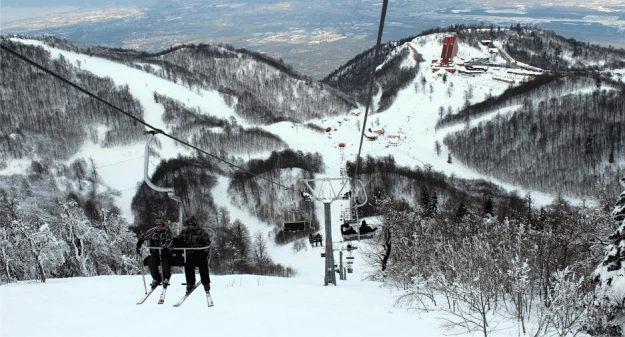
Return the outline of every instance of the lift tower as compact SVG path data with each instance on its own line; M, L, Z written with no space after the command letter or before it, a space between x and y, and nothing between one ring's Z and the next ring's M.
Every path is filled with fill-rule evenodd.
M332 202L342 197L341 193L345 187L350 181L349 177L343 177L339 178L304 179L302 180L312 194L312 199L322 202L324 205L325 231L325 258L324 285L326 286L330 283L336 286L336 280L334 262L332 237L331 224L331 210L330 206ZM309 183L318 181L319 185L315 184L316 187L320 188L320 194L316 193ZM341 189L335 190L332 184L333 182L340 186ZM325 190L323 188L327 186L330 187Z

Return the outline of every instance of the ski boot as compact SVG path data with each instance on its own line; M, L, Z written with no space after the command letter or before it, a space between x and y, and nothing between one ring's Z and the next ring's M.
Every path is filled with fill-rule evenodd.
M161 284L161 282L156 280L153 280L150 285L151 289L154 289Z

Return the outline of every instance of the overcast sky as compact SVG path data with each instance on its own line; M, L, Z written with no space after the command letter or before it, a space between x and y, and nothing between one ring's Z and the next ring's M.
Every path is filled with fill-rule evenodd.
M2 7L44 7L67 6L77 6L81 7L114 5L150 3L159 2L168 0L73 0L3 0L0 5ZM572 6L584 4L589 5L594 4L608 6L619 6L624 7L623 0L568 0L553 2L548 1L526 0L469 0L464 2L473 3L476 5L493 6L521 6L542 5L547 6L553 4L560 6ZM231 3L242 2L249 4L252 3L260 3L265 2L269 3L288 2L287 0L244 0L236 1L230 1ZM448 5L451 2L447 1Z
M160 0L2 0L0 7L27 8L50 7L68 6L87 7L94 7L114 5L141 4L146 4L153 3Z

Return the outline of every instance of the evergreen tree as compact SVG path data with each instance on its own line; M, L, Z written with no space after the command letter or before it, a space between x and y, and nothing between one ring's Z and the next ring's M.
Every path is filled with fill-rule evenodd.
M426 186L425 185L422 189L421 198L421 204L423 208L423 209L427 210L429 205L430 205L431 200L429 190L430 189Z
M457 219L461 219L467 215L469 214L468 209L466 205L462 202L461 202L456 212L456 217Z
M435 191L428 206L428 210L430 214L431 215L436 214L438 211L438 197L436 193Z
M625 298L623 293L623 289L617 289L625 284L625 191L620 194L616 205L611 214L615 223L618 227L614 233L609 237L611 243L607 245L604 254L604 258L600 265L596 268L593 274L594 278L597 283L595 294L596 296L594 312L590 316L593 323L591 334L598 334L614 336L620 336L623 332L623 322L625 322ZM620 179L621 185L625 187L625 177Z
M493 202L491 197L489 197L486 201L484 205L483 212L485 216L492 216L494 213L494 207Z

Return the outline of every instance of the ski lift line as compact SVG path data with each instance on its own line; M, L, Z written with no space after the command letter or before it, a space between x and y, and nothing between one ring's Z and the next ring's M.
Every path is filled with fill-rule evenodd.
M417 158L416 158L412 156L407 152L401 150L397 148L393 148L392 150L394 150L403 154L414 160L418 161L419 162L423 165L426 165L426 163L425 163Z
M120 108L102 99L96 95L66 79L52 71L25 57L9 48L4 45L0 44L0 48L4 50L35 67L56 78L76 89L99 101L112 108L122 113L136 121L152 129L157 130L156 128L148 124L142 120L138 118L131 115Z
M112 108L113 109L118 111L137 122L171 139L196 150L201 153L218 160L255 177L266 181L270 183L288 190L292 190L289 187L252 173L237 165L205 151L182 140L168 134L163 131L132 115L83 88L66 79L52 71L25 57L2 44L0 44L0 48L35 67L76 89Z
M376 68L379 62L379 53L385 18L388 0L383 1L377 39L376 46L374 57L374 61L371 74L368 91L368 97L364 116L363 125L359 147L358 153L356 159L354 174L354 179L357 179L358 174L358 170L360 162L360 158L362 147L365 134L366 126L367 119L372 99L372 94L375 76Z
M102 168L119 164L144 158L144 156L138 156L140 157L136 157L129 159L117 162L106 164L108 165L102 165L98 166L98 168ZM150 162L153 166L155 164L151 162Z

